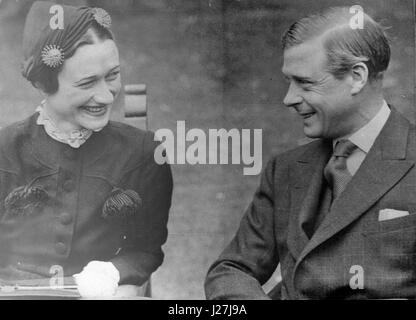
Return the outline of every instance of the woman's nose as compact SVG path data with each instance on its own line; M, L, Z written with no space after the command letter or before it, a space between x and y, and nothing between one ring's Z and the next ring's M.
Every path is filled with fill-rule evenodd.
M98 103L107 105L113 103L116 95L117 93L115 89L107 84L105 81L102 81L97 88L94 95L94 100Z

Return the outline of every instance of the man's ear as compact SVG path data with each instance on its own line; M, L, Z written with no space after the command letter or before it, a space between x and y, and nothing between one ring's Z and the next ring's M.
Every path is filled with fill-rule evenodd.
M368 77L369 73L368 68L366 64L362 62L359 62L354 65L351 70L352 80L351 94L353 95L358 94L367 83L368 81Z

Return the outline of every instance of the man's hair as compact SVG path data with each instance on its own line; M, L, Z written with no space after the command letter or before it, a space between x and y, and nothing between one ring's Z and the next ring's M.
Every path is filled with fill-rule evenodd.
M97 39L100 41L104 41L108 39L113 40L115 39L111 31L98 25L97 23L93 22L90 27L73 46L71 46L65 54L65 60L66 60L73 56L78 48L84 45L92 44L96 43ZM45 68L35 79L31 79L32 84L36 87L42 90L47 94L53 94L57 92L59 88L58 77L59 72L62 70L63 64L58 67L53 69L49 68Z
M322 37L322 42L326 52L327 60L327 70L337 78L340 79L348 72L352 69L353 65L359 62L365 63L369 71L369 80L371 81L377 78L381 78L389 63L390 57L390 47L383 27L363 12L364 19L362 28L353 29L350 24L353 14L350 12L348 7L335 7L327 10L320 14L316 14L310 15L292 24L287 31L283 34L282 41L283 51L312 39Z

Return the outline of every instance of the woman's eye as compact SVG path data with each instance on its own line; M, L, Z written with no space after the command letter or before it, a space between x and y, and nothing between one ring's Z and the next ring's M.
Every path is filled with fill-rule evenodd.
M107 77L108 80L115 80L118 76L120 72L118 71L116 72L110 73Z
M91 87L95 82L96 81L90 81L83 83L79 85L80 87L85 88Z

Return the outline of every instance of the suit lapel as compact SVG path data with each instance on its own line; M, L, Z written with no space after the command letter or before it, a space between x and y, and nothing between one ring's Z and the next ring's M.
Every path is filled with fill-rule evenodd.
M406 160L407 137L410 123L393 110L385 126L357 172L347 186L345 190L333 204L331 211L322 223L299 257L298 263L309 253L315 248L325 241L330 238L357 219L365 212L404 176L414 164L414 160Z
M294 257L298 257L308 242L309 238L306 232L306 225L314 219L319 205L319 197L322 189L323 169L329 159L332 149L329 141L319 140L312 143L308 149L302 154L292 166L290 170L291 196L291 205L289 226L288 235L288 247Z

